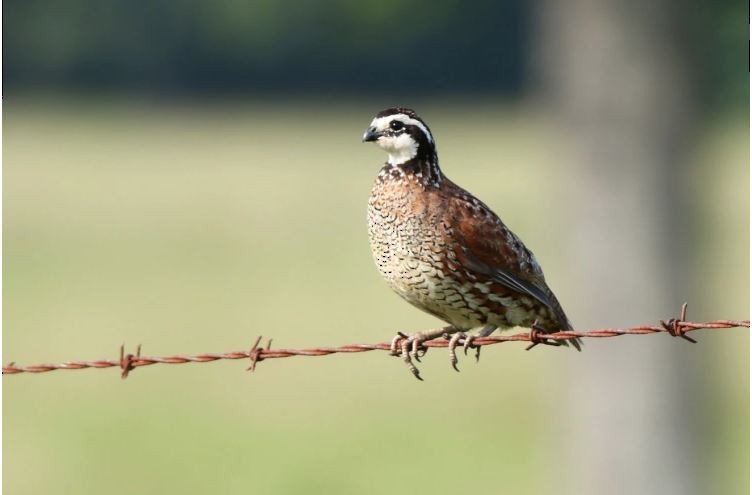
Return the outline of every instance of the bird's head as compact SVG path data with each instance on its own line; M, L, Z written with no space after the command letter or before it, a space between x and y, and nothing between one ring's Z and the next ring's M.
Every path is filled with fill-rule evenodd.
M388 162L392 165L400 165L418 157L430 159L435 155L435 144L429 128L421 118L411 109L398 107L384 110L377 114L363 135L363 142L374 142L388 153L389 157Z

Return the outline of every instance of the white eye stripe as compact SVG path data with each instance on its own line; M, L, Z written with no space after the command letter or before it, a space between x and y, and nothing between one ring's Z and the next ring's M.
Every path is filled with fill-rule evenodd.
M398 120L402 122L406 125L412 125L418 127L424 134L430 143L434 142L432 136L428 129L421 121L412 118L404 114L395 114L374 119L371 124L374 127L380 130L385 130L389 127L389 123L394 120Z

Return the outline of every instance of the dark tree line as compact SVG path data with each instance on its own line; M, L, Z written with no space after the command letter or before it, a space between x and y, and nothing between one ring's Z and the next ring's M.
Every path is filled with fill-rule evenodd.
M513 96L526 88L530 51L535 44L531 27L536 3L518 0L463 2L459 0L436 0L360 2L325 0L298 2L290 0L218 0L210 3L196 0L13 0L4 4L4 63L6 89L122 89L134 91L311 91L365 91L375 93L427 94L432 92L493 93ZM746 95L747 7L739 0L713 2L693 0L677 13L691 56L697 59L698 77L704 79L705 100L735 100Z

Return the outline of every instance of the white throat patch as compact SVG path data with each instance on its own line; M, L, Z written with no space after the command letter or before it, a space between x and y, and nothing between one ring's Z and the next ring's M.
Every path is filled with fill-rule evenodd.
M414 158L417 154L418 148L418 144L409 134L405 133L397 137L384 137L378 140L377 144L388 153L388 162L392 165L400 165Z

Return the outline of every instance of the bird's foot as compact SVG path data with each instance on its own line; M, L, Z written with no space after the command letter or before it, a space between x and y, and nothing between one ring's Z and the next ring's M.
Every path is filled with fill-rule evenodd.
M457 367L458 361L456 350L461 344L465 355L467 355L469 349L476 349L476 363L479 359L480 353L480 347L473 344L473 340L478 336L468 335L463 332L458 332L452 335L445 334L445 338L449 340L448 346L451 364L454 369L459 372L458 365Z
M462 342L462 348L465 355L467 355L469 349L476 349L475 357L477 362L479 362L481 347L473 344L474 340L479 337L485 337L491 334L498 327L489 324L485 326L479 331L477 335L468 335L463 332L458 332L450 336L450 333L445 334L445 338L449 340L448 349L449 347L450 361L453 367L456 371L460 371L457 366L458 361L456 353L456 349Z
M411 373L419 380L423 380L418 369L413 362L413 360L420 362L420 358L426 354L427 350L422 344L427 341L446 334L447 328L419 332L409 335L399 332L392 340L390 347L390 354L397 356L401 356Z
M470 335L465 341L463 345L463 350L465 355L469 354L468 353L468 349L475 349L475 353L476 363L479 362L481 347L473 344L473 341L479 336L474 336Z
M423 347L422 343L431 338L421 338L427 332L418 332L412 335L408 335L402 332L397 332L397 334L392 340L390 346L390 354L393 356L400 356L404 357L405 349L407 346L407 352L410 358L420 362L420 360L427 352L427 348Z
M401 353L401 347L400 345L401 341L408 339L408 335L407 335L402 332L398 332L393 338L390 345L390 355L395 356L399 356Z
M458 347L460 340L463 340L466 345L469 337L463 332L458 332L451 335L447 333L443 336L449 340L448 346L451 366L458 372L460 371L457 365L458 364L458 360L456 352L456 348Z
M554 346L562 346L562 341L548 339L543 335L547 333L551 333L548 330L538 324L538 320L534 320L536 321L531 325L530 336L530 340L531 344L524 350L528 351L539 344Z
M476 363L479 362L480 354L481 350L481 346L477 346L473 344L473 339L480 337L486 337L492 334L498 327L492 324L487 324L479 331L477 335L473 336L466 340L464 344L463 349L467 356L468 349L476 348L476 353L475 357L476 359Z

